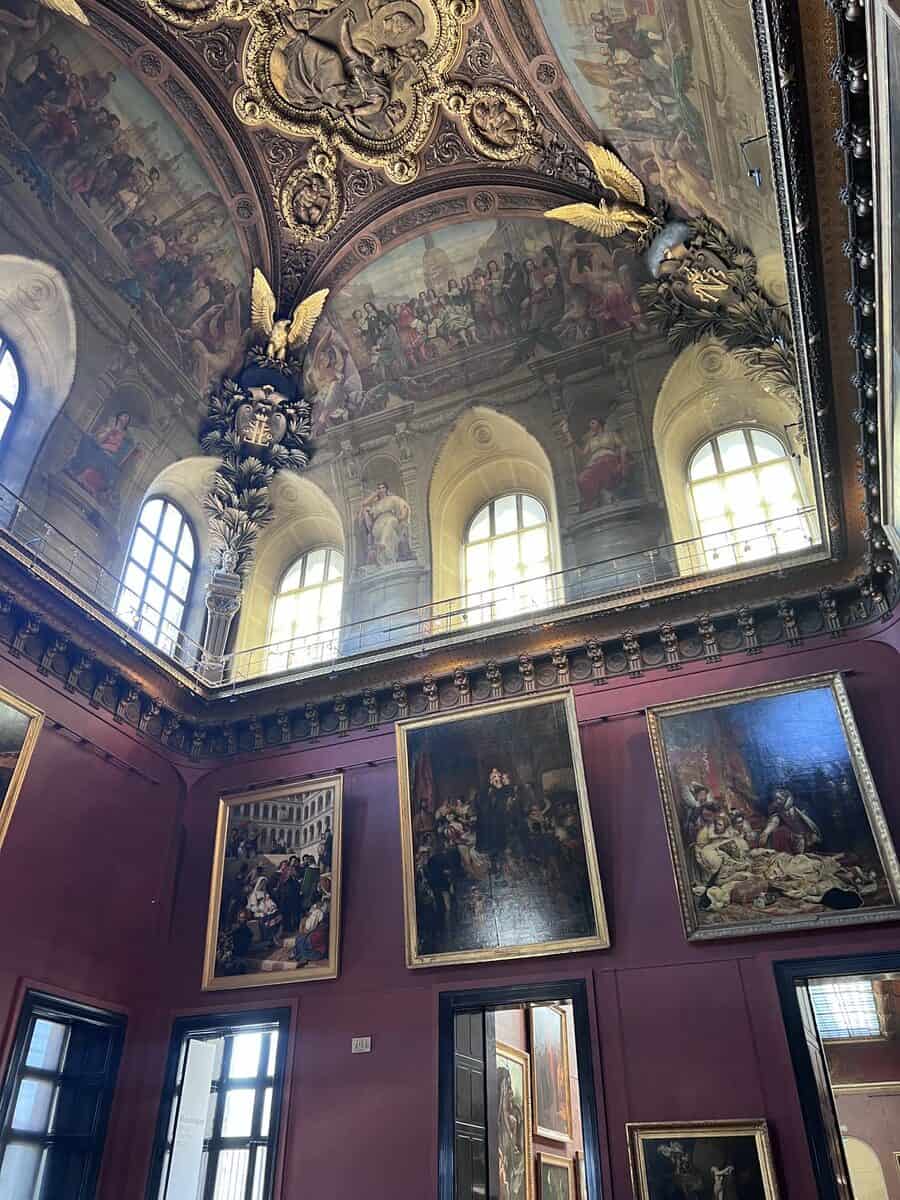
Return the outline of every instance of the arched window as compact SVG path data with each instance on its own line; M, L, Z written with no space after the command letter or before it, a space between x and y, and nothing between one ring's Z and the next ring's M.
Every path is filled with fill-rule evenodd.
M528 610L547 607L551 601L551 592L547 578L552 569L549 517L546 508L537 498L527 494L513 493L495 498L478 510L470 522L465 535L463 572L466 593L473 606L466 611L469 623L481 623L513 616Z
M0 440L1 442L21 392L21 374L12 348L0 329Z
M343 582L344 556L339 550L329 547L321 547L306 552L289 568L282 578L273 603L268 642L272 646L267 661L269 673L318 662L335 656L337 649L336 628L340 623Z
M804 550L814 542L813 526L805 507L799 481L792 458L780 438L755 426L730 429L704 441L693 453L688 464L688 485L697 532L701 535L703 565L707 569L721 569L747 562Z
M195 558L195 543L191 529L180 509L170 501L155 497L144 503L133 535L116 609L117 614L166 654L172 654L176 648L190 587Z

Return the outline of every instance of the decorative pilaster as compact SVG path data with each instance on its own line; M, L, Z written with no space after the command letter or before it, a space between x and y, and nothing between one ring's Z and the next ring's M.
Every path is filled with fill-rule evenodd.
M209 685L223 682L225 667L225 650L232 622L240 609L242 600L241 576L234 571L216 570L207 588L206 605L208 616L204 638L200 671L202 677Z

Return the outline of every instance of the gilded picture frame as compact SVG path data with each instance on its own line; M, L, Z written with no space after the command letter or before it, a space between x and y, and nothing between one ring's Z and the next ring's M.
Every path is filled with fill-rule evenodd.
M0 848L2 848L44 719L44 712L0 686Z
M559 1005L541 1005L528 1008L531 1052L532 1089L535 1136L567 1143L573 1139L573 1123L569 1050L569 1030L567 1009ZM554 1039L553 1053L547 1055L547 1039L543 1036L541 1024L542 1016L551 1012L556 1019L559 1036ZM564 1095L556 1098L556 1111L563 1116L556 1127L546 1119L550 1114L547 1110L553 1106L547 1093L557 1088L560 1074L565 1081ZM552 1068L556 1055L561 1066L560 1072ZM542 1109L542 1097L545 1102Z
M626 1130L632 1187L635 1200L661 1200L672 1192L665 1189L672 1176L683 1174L689 1176L695 1185L694 1193L709 1200L718 1195L714 1182L719 1176L721 1194L728 1195L728 1181L743 1200L779 1200L778 1186L766 1120L725 1120L704 1122L627 1123Z
M211 879L202 984L203 990L229 990L337 978L339 973L342 866L342 775L336 774L220 796Z
M523 1190L514 1191L503 1190L502 1179L509 1176L509 1171L502 1175L498 1168L498 1179L502 1180L497 1200L513 1200L517 1196L524 1200L534 1200L534 1166L532 1140L532 1093L530 1056L527 1052L498 1040L495 1044L495 1059L498 1071L499 1104L502 1108L504 1102L503 1089L499 1082L499 1071L502 1058L518 1066L522 1089L522 1154L524 1162ZM502 1123L498 1119L498 1155L503 1152L500 1144Z
M576 1200L575 1183L575 1165L573 1159L567 1157L551 1154L543 1151L538 1153L536 1161L538 1182L538 1195L537 1200ZM560 1188L549 1183L549 1173L560 1171L565 1172L565 1193L561 1194Z
M648 709L647 720L685 934L690 941L894 920L900 915L900 867L841 675L829 673L704 696Z
M573 696L568 689L511 701L481 704L450 713L398 721L396 729L405 925L406 965L411 968L562 954L609 948L610 943L590 813ZM566 840L554 843L553 825L567 828ZM530 922L522 937L521 922Z

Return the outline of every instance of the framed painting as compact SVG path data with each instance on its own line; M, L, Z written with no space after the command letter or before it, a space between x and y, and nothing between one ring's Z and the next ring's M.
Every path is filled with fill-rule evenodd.
M338 977L339 970L342 825L342 779L340 774L220 797L210 896L203 978L203 990L233 989Z
M699 1200L779 1200L766 1121L758 1120L678 1123L630 1124L626 1125L634 1200L668 1200L673 1196L689 1196Z
M531 1093L529 1055L524 1051L497 1041L495 1048L498 1092L497 1139L497 1164L498 1200L533 1200L534 1193L533 1186L534 1180L531 1133Z
M838 674L825 674L648 709L648 722L686 936L695 940L896 919L900 894L900 867L858 733L844 684Z
M538 1200L576 1200L574 1164L572 1159L542 1152L537 1155Z
M576 1151L575 1157L578 1193L578 1200L588 1200L588 1194L585 1158L583 1151Z
M537 1136L562 1141L570 1141L573 1135L570 1082L568 1020L566 1008L556 1005L542 1005L529 1008L533 1089L534 1129Z
M41 711L0 687L0 848L3 843L15 806L44 718Z
M414 967L536 956L606 948L609 943L572 694L558 692L517 701L481 705L448 715L417 718L397 723L397 741L405 913L407 966Z

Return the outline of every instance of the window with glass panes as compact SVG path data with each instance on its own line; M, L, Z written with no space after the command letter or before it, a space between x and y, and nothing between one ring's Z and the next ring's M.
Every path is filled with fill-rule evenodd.
M144 502L132 539L116 607L116 614L165 653L172 654L176 649L189 593L195 557L195 542L189 524L177 505L160 497Z
M126 1023L124 1016L69 1002L30 990L25 997L9 1065L0 1096L0 1198L13 1200L93 1200Z
M0 441L2 441L17 401L19 400L21 388L21 376L12 347L0 329Z
M179 1019L175 1024L157 1133L149 1195L155 1200L267 1200L271 1198L285 1065L289 1012L283 1009L236 1016Z
M882 1020L875 997L872 978L843 978L810 982L808 989L819 1036L825 1041L876 1039L884 1037Z
M706 569L716 569L807 549L814 542L814 524L805 507L794 463L780 439L761 428L745 427L725 431L705 441L692 455L688 469L688 484Z
M271 647L267 659L268 670L272 672L321 661L334 657L337 652L337 628L340 623L343 585L344 555L336 548L320 547L303 554L288 570L282 578L273 605L268 642Z
M467 619L471 624L501 619L535 608L547 607L551 600L548 576L552 569L549 517L544 505L533 496L517 493L496 497L477 512L468 526L463 549L465 589L471 607L467 611Z

